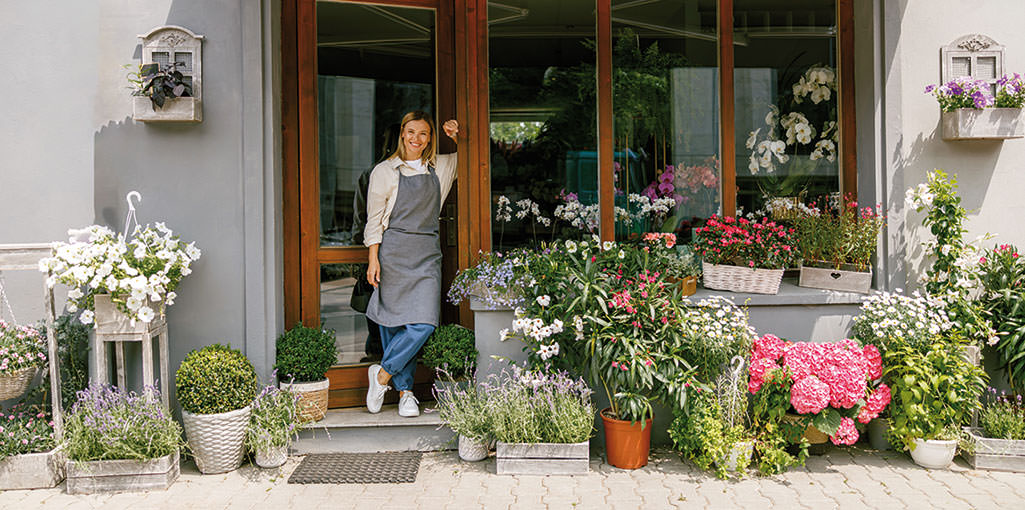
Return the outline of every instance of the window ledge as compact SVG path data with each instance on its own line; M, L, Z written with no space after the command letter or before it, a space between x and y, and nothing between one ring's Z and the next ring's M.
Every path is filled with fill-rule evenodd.
M796 284L797 278L784 278L780 285L779 293L775 295L730 292L701 288L689 298L694 302L707 298L719 296L729 299L738 305L755 306L831 305L860 305L867 296L863 294L802 287Z

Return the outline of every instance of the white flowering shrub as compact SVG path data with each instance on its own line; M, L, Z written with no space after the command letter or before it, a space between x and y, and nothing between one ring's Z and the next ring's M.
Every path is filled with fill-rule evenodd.
M927 350L937 335L948 330L953 326L946 311L946 303L941 299L921 294L917 290L910 296L900 292L895 293L883 292L867 297L861 307L861 314L853 318L853 332L856 338L863 343L875 345L884 352L896 345L911 345Z
M48 274L47 285L51 288L58 283L70 286L68 311L74 312L81 309L80 321L86 325L94 322L94 296L98 294L110 294L115 305L131 319L149 323L156 317L161 307L173 305L176 295L175 291L183 278L191 273L191 264L200 258L201 252L193 243L184 244L164 223L159 222L153 227L136 227L131 241L103 226L94 225L81 230L69 230L69 242L56 242L52 249L53 256L39 260L39 270Z

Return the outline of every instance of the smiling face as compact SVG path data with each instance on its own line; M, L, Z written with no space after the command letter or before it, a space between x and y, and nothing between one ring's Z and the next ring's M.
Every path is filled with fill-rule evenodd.
M410 160L420 159L423 153L430 145L432 135L430 124L423 120L411 120L405 124L402 130L401 136L404 152L404 160Z

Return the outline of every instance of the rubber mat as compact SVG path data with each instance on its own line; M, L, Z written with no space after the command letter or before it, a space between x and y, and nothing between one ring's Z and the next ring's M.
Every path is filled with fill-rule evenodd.
M295 484L334 484L357 483L361 484L378 483L413 483L416 479L422 455L421 452L381 452L377 453L336 453L307 455L289 478L288 483Z

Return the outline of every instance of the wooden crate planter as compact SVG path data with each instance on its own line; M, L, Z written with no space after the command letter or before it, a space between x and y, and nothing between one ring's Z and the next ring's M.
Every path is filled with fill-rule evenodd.
M710 264L703 261L703 284L705 288L744 293L777 294L783 275L783 269L758 269L747 267L728 265Z
M942 113L942 136L944 140L954 141L959 140L999 140L1019 138L1025 137L1025 121L1022 114L1023 110L1018 108L990 108L982 109L962 108L955 111Z
M980 428L965 428L974 445L974 453L962 452L962 455L973 469L980 469L1019 472L1025 472L1025 440L1016 440L994 439L982 437L982 432Z
M845 264L839 269L828 267L827 263L813 262L808 265L802 265L800 271L799 286L804 287L859 293L870 293L873 275L871 269L866 272L855 271L854 266Z
M538 443L534 444L526 443L497 443L496 454L496 470L498 475L568 475L587 474L589 469L589 441L577 443Z
M58 448L47 452L9 456L0 462L0 490L38 489L55 487L64 479L66 458L62 449Z
M114 460L79 462L67 461L66 489L68 494L83 494L118 491L139 491L168 488L180 476L179 455L175 454L145 461L127 460Z

